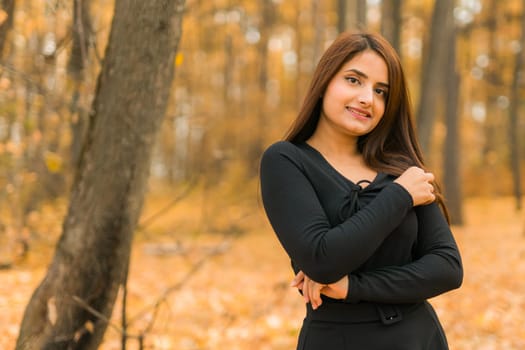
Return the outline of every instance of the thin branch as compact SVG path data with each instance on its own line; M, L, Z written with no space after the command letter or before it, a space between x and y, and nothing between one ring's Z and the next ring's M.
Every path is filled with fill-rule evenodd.
M179 202L187 196L194 188L198 181L194 178L195 179L191 179L189 183L183 191L168 204L157 212L153 214L149 217L145 219L140 223L139 223L137 227L137 231L142 231L154 221L160 217L165 214L175 206Z
M79 297L75 295L76 296L72 296L73 301L79 305L81 307L99 319L106 323L115 330L120 333L123 333L123 330L117 325L113 323L104 315L97 310L92 307Z
M86 34L84 31L84 15L83 10L85 9L81 6L84 4L79 1L81 0L75 0L76 12L74 17L78 19L75 24L75 28L78 33L79 37L81 57L81 62L84 69L88 61L86 48L85 45L86 39Z
M129 339L136 339L140 341L144 338L142 334L136 335L128 333L117 325L111 322L108 318L85 302L84 300L77 296L72 296L73 301L81 307L96 317L100 320L108 324L112 328L116 331L124 336Z
M213 248L204 256L200 260L195 263L181 280L175 284L167 288L160 296L157 300L136 314L132 319L128 321L128 325L143 317L148 311L148 310L153 309L155 314L157 313L157 310L160 306L167 298L170 294L182 288L204 265L208 259L216 255L224 253L231 245L231 239L226 241L222 242ZM153 318L151 322L155 321Z
M121 323L123 332L122 335L121 340L121 344L122 350L126 350L126 345L127 335L126 337L128 327L127 326L127 314L126 316L127 308L127 284L129 273L129 266L130 264L129 259L124 273L122 284L123 291L122 300Z

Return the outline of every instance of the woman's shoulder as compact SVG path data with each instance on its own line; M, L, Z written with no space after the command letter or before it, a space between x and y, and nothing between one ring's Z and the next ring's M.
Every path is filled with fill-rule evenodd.
M278 164L284 161L287 163L291 162L298 166L303 162L303 157L300 146L289 141L278 141L265 148L267 149L263 152L261 162L263 166L266 164Z
M299 146L289 141L278 141L274 143L267 147L263 154L263 157L267 155L277 155L275 154L290 156L295 156L298 154Z

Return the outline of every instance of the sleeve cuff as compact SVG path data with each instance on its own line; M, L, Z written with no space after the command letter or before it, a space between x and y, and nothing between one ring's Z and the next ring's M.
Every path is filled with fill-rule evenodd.
M414 204L413 199L409 192L401 185L395 182L392 182L391 186L396 189L395 191L402 196L403 196L409 201L410 205L410 207L413 207Z
M350 274L349 276L348 274L348 289L346 297L344 301L344 302L349 303L356 303L360 301L358 297L357 293L359 289L358 278L354 275Z

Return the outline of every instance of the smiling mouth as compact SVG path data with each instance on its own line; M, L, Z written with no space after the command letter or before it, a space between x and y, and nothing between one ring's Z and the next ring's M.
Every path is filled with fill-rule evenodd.
M371 115L363 111L355 109L351 107L346 107L347 110L353 114L359 117L364 118L371 118Z

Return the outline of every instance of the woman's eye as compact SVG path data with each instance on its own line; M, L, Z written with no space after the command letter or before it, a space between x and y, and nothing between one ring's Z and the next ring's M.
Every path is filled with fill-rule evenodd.
M358 84L359 82L359 80L357 78L353 77L347 77L346 80L352 84Z
M375 92L379 95L385 97L387 96L387 91L383 89L375 89Z

